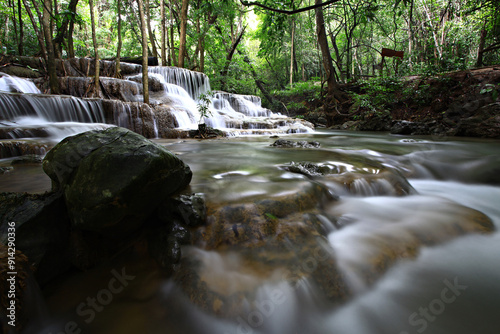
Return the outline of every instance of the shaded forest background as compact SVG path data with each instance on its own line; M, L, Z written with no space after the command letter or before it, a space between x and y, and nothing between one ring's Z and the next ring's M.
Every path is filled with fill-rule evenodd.
M161 65L178 66L205 73L210 77L212 89L267 97L268 103L295 93L311 99L325 98L326 103L338 102L345 97L332 86L376 78L415 75L426 75L500 63L500 3L495 0L355 0L317 1L305 0L277 1L263 0L256 2L225 0L221 1L177 0L115 0L111 1L89 0L2 0L0 8L0 50L3 55L18 55L39 56L46 59L80 57L98 57L103 60L146 55L157 57ZM404 51L404 58L386 58L382 68L382 48ZM306 101L288 101L288 109L299 109Z

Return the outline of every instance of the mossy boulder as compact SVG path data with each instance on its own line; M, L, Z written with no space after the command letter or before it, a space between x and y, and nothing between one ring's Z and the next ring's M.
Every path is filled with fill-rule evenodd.
M63 191L69 214L73 227L84 230L108 234L120 234L132 231L140 226L162 201L171 195L183 189L190 183L192 175L190 168L171 152L164 148L127 129L117 127L98 131L92 131L66 138L48 152L43 162L43 169L52 180L54 188Z

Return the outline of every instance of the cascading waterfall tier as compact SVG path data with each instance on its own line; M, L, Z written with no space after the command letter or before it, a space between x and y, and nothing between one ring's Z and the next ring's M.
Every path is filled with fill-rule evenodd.
M39 94L0 93L0 105L2 109L0 116L0 120L4 120L16 122L25 117L37 118L42 122L68 122L91 123L104 123L105 119L100 101L96 100L84 100L70 96L47 95Z
M200 95L210 91L210 82L208 77L206 74L185 69L181 68L164 66L156 66L152 67L148 67L149 73L153 73L161 75L164 79L166 83L174 84L183 88L189 95L192 99L196 100Z
M228 136L241 135L256 135L312 132L313 125L303 120L292 119L262 107L260 98L256 96L235 94L219 91L211 92L210 81L207 75L181 68L156 66L149 68L151 105L142 104L142 78L139 74L141 67L136 65L137 74L129 70L125 79L106 77L100 78L104 99L92 99L86 98L92 77L68 77L60 78L61 87L66 95L43 95L33 81L0 73L0 140L20 140L43 137L45 141L55 143L67 136L94 129L100 129L111 126L119 126L128 128L150 138L155 137L188 137L188 130L197 129L200 123L205 123L209 126L220 130ZM199 110L199 105L205 101L199 98L203 94L210 95L209 112L203 118Z
M313 125L302 120L295 120L279 114L275 114L270 110L262 107L260 98L256 96L234 94L221 91L212 91L211 102L209 106L209 116L202 118L198 110L198 105L203 102L198 100L202 94L208 94L211 90L209 79L205 74L174 67L158 67L149 67L149 73L163 84L163 95L156 93L151 96L160 103L166 103L171 105L171 111L175 118L179 129L196 129L201 121L211 127L225 131L229 135L258 134L287 133L296 133L313 132Z
M101 100L82 99L71 96L57 95L44 95L31 81L0 73L0 158L29 154L44 154L47 148L47 142L53 143L59 141L68 136L91 130L109 127L106 123ZM37 142L31 138L44 139ZM38 149L43 146L43 150Z
M0 72L0 91L6 92L29 93L33 93L38 94L42 92L38 89L33 82L6 74Z

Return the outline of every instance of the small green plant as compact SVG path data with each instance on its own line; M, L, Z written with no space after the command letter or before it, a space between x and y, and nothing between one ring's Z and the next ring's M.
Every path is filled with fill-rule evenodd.
M278 218L274 215L270 213L266 212L264 215L269 219L272 221L278 220Z
M480 90L480 94L486 94L491 93L492 100L496 102L499 92L498 94L498 89L492 84L485 84L483 88Z
M211 90L203 94L202 95L201 93L198 99L197 109L200 114L199 124L202 124L202 121L204 121L204 118L209 118L207 117L212 116L212 113L209 107L212 101L214 94Z

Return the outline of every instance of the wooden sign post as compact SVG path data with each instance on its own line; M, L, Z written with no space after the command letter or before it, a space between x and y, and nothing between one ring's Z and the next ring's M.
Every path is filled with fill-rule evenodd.
M396 51L391 49L383 48L381 53L382 57L381 68L381 73L383 73L383 68L385 60L385 57L398 57L402 62L404 55L404 51ZM397 75L399 62L397 62L396 65L396 73Z

